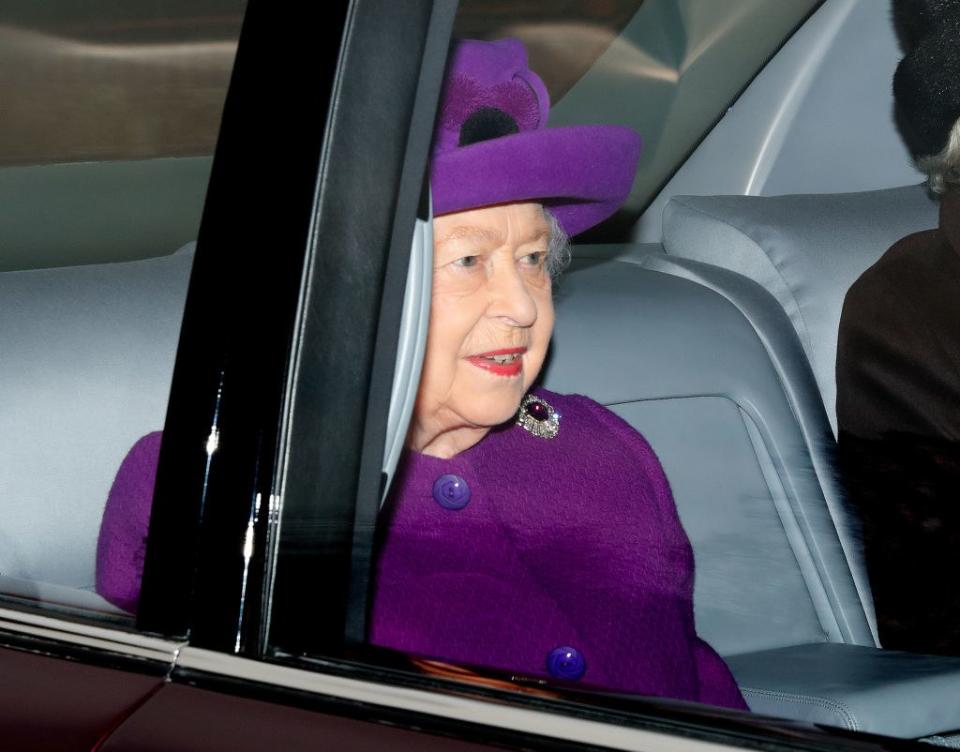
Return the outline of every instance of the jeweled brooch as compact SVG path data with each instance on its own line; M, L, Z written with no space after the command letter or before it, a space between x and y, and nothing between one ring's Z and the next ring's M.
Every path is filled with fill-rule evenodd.
M540 438L553 439L559 434L559 416L553 408L545 400L532 394L528 394L524 397L518 413L517 424L530 433Z

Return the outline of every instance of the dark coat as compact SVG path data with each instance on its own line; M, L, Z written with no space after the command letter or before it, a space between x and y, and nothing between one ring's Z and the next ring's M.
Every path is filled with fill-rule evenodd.
M960 188L955 188L941 199L940 228L910 235L894 245L852 285L845 299L839 327L837 374L837 416L840 429L861 439L878 439L893 431L956 442L960 440Z
M863 518L867 564L875 599L881 642L887 648L933 653L960 654L960 581L954 575L960 568L960 190L955 189L942 198L939 228L903 238L859 278L846 296L840 323L837 368L837 410L841 467L851 498Z

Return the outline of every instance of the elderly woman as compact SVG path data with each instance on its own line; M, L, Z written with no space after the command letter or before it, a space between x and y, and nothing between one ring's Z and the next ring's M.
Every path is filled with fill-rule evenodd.
M880 638L885 648L960 655L960 586L951 574L960 564L960 509L957 491L960 486L960 0L896 0L893 15L906 53L894 76L895 115L904 141L940 201L940 227L901 239L856 281L845 298L839 329L837 371L837 411L841 460L852 496L863 516L866 539L865 552L875 599Z
M639 138L629 129L602 125L546 129L549 101L543 82L527 67L525 49L514 40L461 43L454 50L443 95L431 161L435 246L432 308L422 377L408 440L383 517L372 605L370 642L418 657L536 677L564 679L610 690L672 697L744 709L745 705L725 664L695 633L692 603L693 557L660 465L647 442L623 420L590 399L531 389L547 354L553 327L552 276L561 263L567 238L610 216L628 194L639 153ZM105 596L110 597L106 560L114 539L108 507L101 544Z

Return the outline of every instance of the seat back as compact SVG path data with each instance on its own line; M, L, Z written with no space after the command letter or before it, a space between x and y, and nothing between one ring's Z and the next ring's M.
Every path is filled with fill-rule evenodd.
M40 581L90 590L94 584L96 546L102 512L114 477L125 454L139 437L163 426L193 253L193 243L175 255L138 261L0 273L0 458L0 576L28 581Z
M617 412L648 438L663 463L696 558L695 602L698 631L724 655L823 641L875 645L871 601L852 525L843 508L827 460L833 440L810 369L788 320L768 293L747 279L718 269L730 278L716 282L683 269L661 254L634 263L612 260L578 262L560 281L556 294L557 322L550 361L544 375L545 386L558 391L588 394ZM710 287L714 284L740 285L738 302Z
M677 196L666 206L663 216L663 248L669 255L699 261L732 270L760 284L771 293L789 317L812 368L832 429L836 434L836 393L835 370L838 325L844 297L851 284L900 237L937 226L938 208L923 185L857 193L768 197L748 196Z

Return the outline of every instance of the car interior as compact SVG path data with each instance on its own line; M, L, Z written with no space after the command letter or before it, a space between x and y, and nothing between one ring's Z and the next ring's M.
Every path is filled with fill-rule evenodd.
M640 217L631 244L574 247L574 265L560 282L557 297L558 323L545 385L557 391L588 393L619 413L650 440L663 462L697 559L695 602L698 631L725 657L753 711L906 738L942 735L957 727L958 659L884 651L879 646L856 520L847 507L834 463L836 426L834 368L839 317L846 290L896 239L937 225L937 206L906 162L891 119L890 77L899 57L885 3L826 3L780 50ZM865 167L852 143L863 136L877 148ZM716 165L730 158L750 167L725 179ZM826 154L820 149L825 121L838 125ZM698 179L710 164L713 195L704 195ZM797 99L768 107L776 92L787 91ZM838 113L837 91L858 92ZM855 67L845 63L856 56L868 58Z
M698 632L727 660L751 709L760 714L948 745L960 744L960 658L892 652L880 646L858 528L836 468L835 364L838 322L844 295L853 281L899 237L937 225L937 209L892 124L890 80L900 56L887 2L877 0L796 2L792 15L765 20L785 28L715 111L694 114L702 123L664 157L651 133L641 169L659 170L612 224L620 239L594 235L574 244L572 263L556 284L557 326L542 385L557 392L586 394L614 410L650 440L666 471L696 560L695 610ZM9 598L48 603L117 621L126 616L94 593L95 551L102 510L119 463L138 437L162 428L210 156L178 156L0 166L2 256L0 263L0 384L6 399L0 415L0 488L5 489L0 537L0 591ZM631 109L644 110L643 95L611 96L639 78L667 104L666 111L695 110L693 94L676 94L695 55L671 55L656 47L680 27L691 33L705 3L649 0L623 15L618 37L560 83L556 122L599 121L621 101L629 102L609 120L633 123ZM396 462L417 383L429 301L430 227L420 227L414 239L386 469ZM748 22L734 13L711 26L717 36ZM741 0L739 13L762 13L769 0Z

